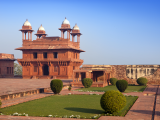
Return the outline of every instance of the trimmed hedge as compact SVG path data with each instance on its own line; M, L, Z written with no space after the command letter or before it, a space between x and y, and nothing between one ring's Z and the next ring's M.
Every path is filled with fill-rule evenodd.
M137 83L140 85L146 85L148 81L146 78L142 77L141 77L137 79Z
M128 85L128 82L125 80L118 80L116 83L116 85L117 89L121 92L123 92L127 89Z
M110 78L110 82L112 85L116 85L117 79L115 78Z
M55 94L59 94L63 87L63 82L59 79L55 79L51 81L50 85L51 89L54 93Z
M123 108L126 104L126 98L122 93L118 91L113 90L111 91L106 91L102 96L100 102L102 109L103 109L108 113L113 114L111 113L117 112Z
M82 83L85 88L88 88L92 85L93 81L92 79L88 78L84 78L83 80L82 78Z

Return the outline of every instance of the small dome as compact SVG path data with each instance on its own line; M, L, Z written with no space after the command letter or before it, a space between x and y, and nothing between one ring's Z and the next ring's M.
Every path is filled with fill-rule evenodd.
M75 26L74 25L73 30L80 30L78 26L77 25L76 23Z
M69 24L70 25L69 21L65 18L65 20L61 23L64 24Z
M28 22L28 18L23 25L24 26L31 26L30 22Z
M45 31L44 27L41 25L38 30L43 31Z

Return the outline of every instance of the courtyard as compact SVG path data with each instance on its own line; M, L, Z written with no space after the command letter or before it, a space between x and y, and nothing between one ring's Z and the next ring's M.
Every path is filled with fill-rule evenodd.
M160 97L159 98L160 90L160 89L158 85L150 85L142 92L137 92L123 93L129 95L137 96L139 97L135 103L124 117L110 116L102 116L97 120L111 120L109 119L118 120L143 120L154 120L158 120L160 119L160 115L159 110L160 109L159 105L159 101ZM8 92L13 93L19 91L23 91L31 89L40 88L44 88L49 87L49 82L50 84L51 79L41 80L42 79L35 80L37 79L8 79L6 78L4 79L0 78L1 84L3 80L3 87L0 88L1 90L1 95L4 94L9 94ZM53 93L51 92L49 93L42 93L18 98L2 101L2 108L5 107L14 105L25 102L30 101L37 99L43 98L49 96L53 96ZM12 116L2 115L1 114L0 119L7 120L9 119L14 120L14 119L19 120L25 120L29 119L34 120L55 120L74 119L78 119L76 118L60 118L40 117L35 117L27 116L29 117L21 116ZM75 94L82 94L80 95L86 94L90 95L91 94L98 94L100 95L104 93L104 92L91 91L91 92L75 91L75 90L80 88L76 87L72 87L72 91L68 91L68 89L64 87L60 94L62 95ZM63 80L64 85L68 85L71 80ZM4 90L5 86L7 89ZM156 98L155 96L156 94ZM156 103L155 101L156 99Z

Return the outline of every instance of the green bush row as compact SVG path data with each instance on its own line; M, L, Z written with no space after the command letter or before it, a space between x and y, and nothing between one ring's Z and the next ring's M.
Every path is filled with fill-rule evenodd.
M146 78L142 77L138 78L136 82L138 83L136 84L142 85L146 85L148 81ZM116 85L116 82L119 81L115 78L110 78L110 82L112 85Z

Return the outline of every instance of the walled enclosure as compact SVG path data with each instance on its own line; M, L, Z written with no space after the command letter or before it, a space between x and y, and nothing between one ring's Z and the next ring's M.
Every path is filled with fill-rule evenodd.
M84 61L80 59L80 53L85 51L80 49L80 36L81 34L78 26L76 24L71 30L69 21L65 18L65 19L62 23L61 28L58 29L61 31L61 37L56 37L58 36L52 37L46 37L45 29L41 25L38 29L37 34L36 32L37 39L32 41L32 33L33 31L30 23L29 23L27 19L26 22L25 22L20 30L22 33L22 43L23 41L22 47L18 48L15 49L17 50L22 50L23 58L21 59L17 59L17 60L22 67L23 71L22 76L23 74L23 78L42 79L51 78L70 79L72 78L73 70L75 69L79 69L83 62ZM67 32L67 38L65 38L64 33ZM72 42L70 39L70 34L72 37ZM75 36L77 36L77 40L74 39Z
M15 55L11 54L0 53L0 78L5 78L10 77L8 78L13 77L14 77L14 60L15 62L14 56Z
M136 80L140 77L144 77L148 79L148 84L160 84L160 65L83 65L81 69L82 70L98 70L100 71L106 69L108 74L111 75L108 77L112 78L113 77L118 79L118 80L122 79L127 80L129 84L137 84ZM97 82L103 81L104 77L104 75L100 75L100 73L97 78ZM92 76L88 76L91 78L92 78ZM93 81L95 81L94 79Z

